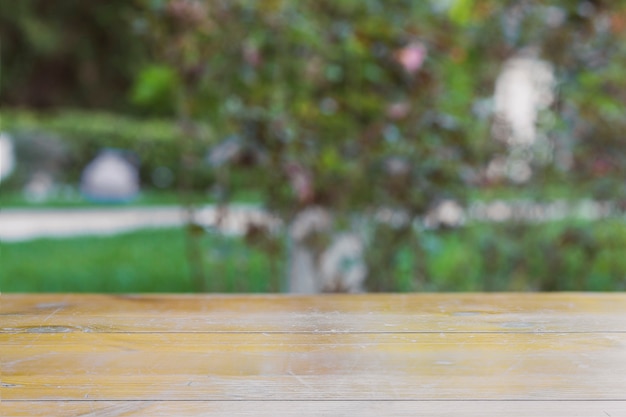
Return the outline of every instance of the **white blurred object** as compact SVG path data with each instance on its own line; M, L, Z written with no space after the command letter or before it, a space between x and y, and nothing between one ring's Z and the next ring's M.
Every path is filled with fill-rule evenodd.
M364 241L355 233L334 233L332 216L326 209L315 207L305 210L298 214L292 223L289 231L292 243L290 254L289 283L289 291L293 293L349 292L358 292L363 291L363 285L367 274L367 270L364 258Z
M496 82L494 98L495 112L503 118L510 126L510 134L503 139L511 145L532 145L536 139L536 127L538 112L546 108L552 103L554 98L553 91L555 84L555 79L552 64L535 57L536 52L530 51L525 51L507 61Z
M367 273L367 269L364 259L364 245L362 239L355 234L349 233L346 233L335 236L330 246L322 253L320 261L320 274L322 282L322 292L345 292L354 293L363 291L363 286Z
M443 226L450 227L458 227L463 225L466 221L464 209L459 203L453 200L443 200L432 210L427 214L424 220L425 227L434 228Z
M139 189L139 177L137 168L124 157L121 151L113 150L104 150L91 162L87 165L82 174L80 188L82 193L88 198L99 201L112 202L121 202L130 200L138 195Z
M325 210L318 207L308 208L297 215L292 224L290 232L293 239L298 242L303 242L308 238L315 234L328 232L332 226L332 219L329 213Z
M535 158L539 149L544 148L544 160L552 160L552 147L547 143L548 139L537 130L539 112L549 107L554 99L555 78L553 66L549 63L538 58L538 51L532 48L526 48L506 62L495 84L494 102L495 122L493 126L493 134L496 139L505 142L509 147L508 155L496 157L489 165L487 169L487 175L492 181L507 178L517 184L521 184L530 180L532 176L532 167L531 163Z
M328 211L318 207L312 207L304 210L297 215L292 222L289 231L292 244L290 249L288 279L289 292L294 293L310 294L319 293L322 289L318 265L320 255L323 250L323 241L327 238L332 226L332 219Z
M6 178L11 175L15 167L15 157L13 143L10 136L4 132L0 132L0 183Z
M159 228L182 227L186 221L186 212L180 207L170 206L160 207L118 207L70 209L66 208L56 209L47 208L27 209L21 208L0 210L0 241L21 241L43 237L60 238L89 235L109 235L147 228ZM203 227L216 228L227 236L242 236L250 223L262 223L274 231L281 226L279 220L253 205L235 205L228 208L226 217L218 226L217 222L219 206L210 205L199 208L197 220Z

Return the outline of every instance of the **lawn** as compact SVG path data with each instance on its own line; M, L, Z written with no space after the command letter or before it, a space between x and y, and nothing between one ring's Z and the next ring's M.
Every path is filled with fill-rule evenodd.
M14 243L0 243L0 289L4 292L102 292L106 293L143 292L191 292L195 291L189 272L186 256L186 238L181 229L159 229L142 231L112 236L59 239L43 239ZM214 291L227 292L252 292L269 291L278 283L269 277L270 268L268 259L258 252L250 249L239 239L223 238L208 235L202 240L205 250L205 268L208 288Z

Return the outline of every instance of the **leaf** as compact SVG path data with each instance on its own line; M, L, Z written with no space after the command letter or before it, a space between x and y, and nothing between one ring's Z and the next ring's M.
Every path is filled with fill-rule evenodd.
M451 20L456 23L460 25L466 25L470 20L472 16L472 12L474 5L474 0L455 0L451 6L448 11L448 15Z
M139 73L132 90L131 97L131 101L140 107L157 111L166 111L175 108L176 91L180 84L178 77L173 69L164 65L154 65L146 68Z
M327 147L322 151L321 160L321 164L322 168L326 171L337 171L342 165L342 161L340 156L336 148L337 147Z

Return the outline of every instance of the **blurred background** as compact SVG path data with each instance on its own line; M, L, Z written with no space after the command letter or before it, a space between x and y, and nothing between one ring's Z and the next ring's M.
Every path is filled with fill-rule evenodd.
M305 292L416 291L622 291L626 289L625 173L626 169L626 1L617 0L560 1L444 0L91 0L21 0L0 2L0 286L3 292Z

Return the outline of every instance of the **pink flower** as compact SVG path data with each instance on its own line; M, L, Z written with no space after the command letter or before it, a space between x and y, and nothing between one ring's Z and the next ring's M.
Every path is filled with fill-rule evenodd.
M427 48L420 42L415 41L402 48L396 52L395 57L398 63L410 74L416 73L422 66L427 55Z
M405 118L409 113L411 109L410 104L406 102L398 102L390 104L387 108L387 116L393 120L397 120Z

